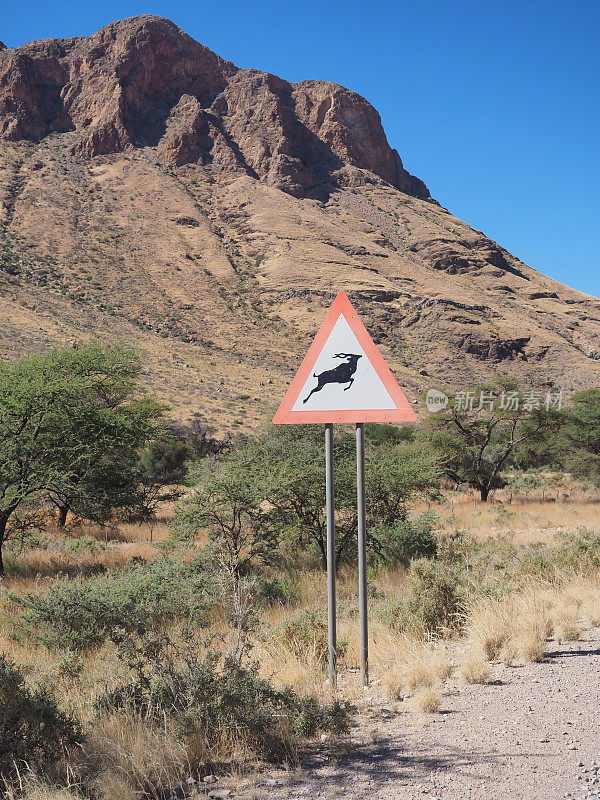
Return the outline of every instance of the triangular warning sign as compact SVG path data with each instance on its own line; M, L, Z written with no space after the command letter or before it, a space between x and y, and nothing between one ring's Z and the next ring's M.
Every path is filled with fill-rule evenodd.
M345 293L339 292L273 419L274 424L369 422L416 422L416 415L393 376Z

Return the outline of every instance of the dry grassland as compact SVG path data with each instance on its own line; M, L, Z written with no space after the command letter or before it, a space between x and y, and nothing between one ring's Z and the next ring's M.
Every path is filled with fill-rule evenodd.
M463 683L486 684L493 662L516 664L542 660L549 640L565 641L577 639L585 628L600 625L600 575L562 572L551 578L532 575L518 586L494 596L472 597L460 635L424 637L396 630L377 612L379 597L403 598L410 582L405 568L374 573L371 580L370 658L371 691L398 704L398 710L427 715L439 710L444 694ZM166 722L162 729L148 725L136 714L108 716L92 725L95 697L126 679L126 670L110 644L80 655L81 663L75 675L70 673L60 652L15 641L5 617L0 616L0 652L25 669L30 681L52 688L59 701L74 709L90 733L82 757L89 771L93 767L98 795L106 800L136 800L141 786L179 786L194 761L228 762L251 757L243 741L224 735L217 748L209 753L201 740L184 748ZM162 552L157 545L166 540L171 509L154 526L124 525L109 533L91 528L82 532L99 544L83 553L35 548L9 558L11 570L1 588L4 612L12 609L6 592L49 589L60 576L77 577L120 566L135 558L150 561ZM287 622L308 609L325 609L327 580L321 571L307 570L299 574L293 602L275 603L260 609L260 626L253 639L252 658L260 663L260 673L277 687L291 684L297 692L312 694L325 701L330 697L318 631L312 640L284 640L275 633ZM546 542L551 545L556 532L594 526L600 506L591 499L570 499L557 503L533 501L473 508L473 498L455 495L452 510L446 500L437 506L441 535L461 528L479 539L512 535L516 543ZM343 646L340 654L339 695L356 702L365 694L360 684L358 627L356 612L356 577L353 569L343 568L338 578L339 641ZM29 800L69 800L69 792L35 785L28 790ZM221 619L214 619L215 628L225 630Z

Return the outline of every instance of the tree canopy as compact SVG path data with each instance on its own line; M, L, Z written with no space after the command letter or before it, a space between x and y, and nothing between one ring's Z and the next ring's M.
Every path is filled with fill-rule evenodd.
M155 422L163 414L163 407L143 394L138 387L140 360L130 349L90 343L74 349L54 349L46 353L0 363L0 575L3 571L2 546L8 535L35 519L42 503L50 501L65 513L67 508L88 519L101 522L107 520L114 508L132 505L137 501L135 474L140 448L151 435Z
M560 410L538 398L532 403L531 393L520 392L514 382L507 379L494 384L480 385L455 397L445 410L430 416L426 421L423 432L425 440L435 447L443 460L445 472L455 483L465 483L480 492L481 500L486 503L491 491L504 485L504 471L515 464L527 461L527 451L535 451L537 460L541 460L540 452L545 448L550 450L554 442L553 436L559 429L563 418Z
M322 426L284 426L274 427L213 463L206 462L198 475L195 489L180 507L174 531L193 536L202 529L208 529L214 539L232 552L245 552L245 563L256 557L274 556L277 544L293 553L303 550L317 554L322 566L326 566L326 533L324 463L324 443ZM405 519L414 498L436 491L441 473L438 457L390 426L366 426L366 481L368 528L373 546L378 549L377 536L385 536L388 528ZM351 431L339 427L334 438L336 513L336 565L355 557L357 529L355 441Z
M600 485L600 388L592 388L577 393L570 398L565 421L560 438L564 464L578 477L587 479L596 485Z

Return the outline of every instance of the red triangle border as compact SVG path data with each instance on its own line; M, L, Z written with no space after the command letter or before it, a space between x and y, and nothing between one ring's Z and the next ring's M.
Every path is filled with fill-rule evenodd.
M337 295L327 315L288 389L273 419L273 424L344 423L364 422L413 423L417 421L416 415L346 294L341 290ZM338 318L343 314L380 379L396 405L396 409L359 409L332 411L291 411L308 377Z

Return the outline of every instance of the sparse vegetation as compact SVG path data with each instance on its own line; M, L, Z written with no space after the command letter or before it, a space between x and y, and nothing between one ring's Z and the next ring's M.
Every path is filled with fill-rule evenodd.
M480 648L475 647L467 651L462 658L458 670L459 677L466 683L473 684L487 684L491 671L488 659Z
M358 696L355 556L356 514L353 436L341 429L337 436L337 559L339 596L338 661L342 675L340 700L333 703L324 686L327 651L324 560L325 528L321 430L289 427L254 437L221 437L197 416L191 424L171 424L153 401L134 399L139 365L119 352L90 348L47 357L70 374L54 376L62 404L47 396L43 358L5 369L4 409L34 408L46 397L46 411L23 448L7 412L3 423L13 439L12 451L5 443L3 475L10 477L14 453L26 453L35 479L18 508L31 516L22 536L6 539L7 571L1 596L0 638L5 677L22 695L19 708L30 708L33 727L2 768L6 785L13 781L19 758L34 766L35 775L61 783L66 774L85 796L108 800L117 792L129 797L179 791L187 777L239 758L293 760L300 742L320 732L340 736L350 724L350 701ZM543 659L549 638L564 642L579 637L586 626L600 623L599 585L600 536L594 528L597 500L588 471L585 485L544 459L542 441L529 439L527 453L511 458L495 484L496 500L474 510L472 493L449 488L443 474L444 452L425 452L421 434L368 425L369 587L371 618L371 670L385 694L413 713L438 712L450 685L490 683L495 662L522 664ZM53 715L55 736L43 750L34 737L36 713ZM57 525L51 508L59 489L69 501L70 518ZM102 395L88 372L92 353L102 376ZM106 443L105 461L97 461L96 430ZM128 503L106 487L114 482L127 489ZM118 435L127 443L124 452L109 444ZM127 434L139 422L143 433ZM80 393L95 401L79 404Z
M416 692L410 699L410 705L413 710L423 713L433 713L438 711L442 702L442 695L439 689L431 687L423 687Z
M64 774L67 750L82 740L82 731L77 721L59 707L56 701L47 690L42 688L33 690L28 687L20 670L0 653L0 776L5 787L18 784L21 772L36 772L46 778L57 778Z

